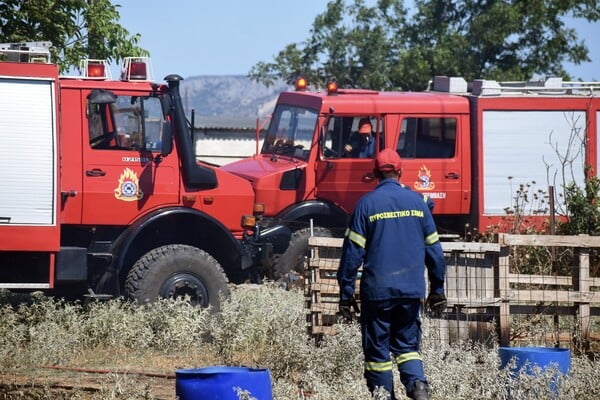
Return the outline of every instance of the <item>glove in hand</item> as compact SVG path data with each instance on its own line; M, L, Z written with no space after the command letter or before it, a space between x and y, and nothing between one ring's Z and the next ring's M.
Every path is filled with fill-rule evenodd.
M441 316L442 312L446 309L447 305L447 301L446 297L443 293L439 294L430 293L425 302L426 310L430 312L433 316Z
M339 313L341 314L342 318L348 322L352 321L354 318L354 316L351 310L352 306L352 300L350 299L346 299L344 300L340 300L339 303Z

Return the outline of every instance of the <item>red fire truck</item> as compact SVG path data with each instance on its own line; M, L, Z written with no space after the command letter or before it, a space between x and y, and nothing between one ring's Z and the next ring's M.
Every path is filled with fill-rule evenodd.
M464 235L467 230L485 231L490 226L500 227L510 208L514 206L515 194L523 184L547 190L549 185L559 187L570 182L583 183L587 165L598 172L600 160L597 139L600 121L600 83L567 82L554 78L541 82L516 82L503 84L493 81L478 80L469 85L461 78L437 77L431 90L424 92L383 92L354 89L338 89L334 82L328 84L326 91L306 91L306 81L301 79L296 91L282 93L278 98L260 154L250 158L226 165L223 169L249 180L254 188L257 201L266 204L264 223L283 223L295 231L289 246L276 262L275 271L279 275L293 268L302 269L311 221L313 235L341 235L358 198L376 186L373 171L375 154L385 148L396 149L403 161L402 183L434 200L434 212L440 233ZM362 155L350 154L348 145L365 117L371 122L372 132L364 141L374 142L374 151ZM546 203L518 212L547 218L549 211ZM531 198L544 198L540 193L529 193ZM563 200L557 193L555 201L559 207Z
M184 114L179 91L181 76L167 75L166 85L151 82L150 65L145 58L126 58L120 80L110 80L108 64L98 60L89 60L82 66L84 77L59 77L57 66L49 62L49 42L0 45L0 147L3 153L0 166L0 288L19 289L87 289L93 294L126 295L141 302L163 297L188 295L201 306L218 305L219 292L227 292L227 281L240 282L252 277L253 267L270 254L273 243L278 243L278 228L260 233L240 226L242 215L251 215L256 210L252 185L245 179L212 166L196 163L190 128Z

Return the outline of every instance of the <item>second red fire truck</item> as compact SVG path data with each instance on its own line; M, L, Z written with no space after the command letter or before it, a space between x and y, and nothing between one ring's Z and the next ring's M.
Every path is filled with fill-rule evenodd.
M462 78L436 77L432 90L424 92L383 92L354 89L338 89L333 81L322 91L308 91L304 80L300 80L296 91L282 93L278 98L260 154L228 165L222 169L251 181L258 202L265 203L264 224L285 224L294 231L290 246L276 260L275 271L276 277L294 268L300 272L305 264L307 239L310 234L326 236L341 235L358 199L377 185L372 171L376 154L386 147L397 151L403 162L402 183L435 201L434 213L440 233L463 237L472 231L502 230L508 213L514 211L516 193L523 187L535 187L545 192L550 185L559 188L571 182L583 184L587 166L595 174L600 168L598 136L600 128L600 83L567 82L554 78L539 82L517 82L507 83L479 80L468 85ZM362 154L348 151L349 145L366 118L372 127L368 140L374 141L374 152ZM540 202L516 211L528 217L549 218L548 202L542 204L543 193L529 193L530 199ZM559 208L564 202L557 189L555 202Z

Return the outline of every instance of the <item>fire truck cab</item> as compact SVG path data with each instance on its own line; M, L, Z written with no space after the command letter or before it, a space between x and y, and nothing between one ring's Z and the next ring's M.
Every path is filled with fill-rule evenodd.
M247 180L209 165L196 162L189 125L185 117L179 92L181 77L172 74L165 78L167 84L152 83L149 59L127 58L119 80L110 80L107 63L92 60L83 65L83 77L62 77L49 59L49 43L0 44L0 64L0 147L4 153L0 163L0 288L33 289L87 288L92 294L126 295L140 302L151 301L159 297L190 296L197 304L218 306L219 294L227 292L227 281L237 283L250 278L255 265L271 250L271 244L262 245L257 235L250 235L240 224L242 215L252 214L255 206L254 190Z
M500 224L520 185L534 181L543 185L558 185L572 181L583 183L586 164L598 171L597 142L600 101L598 83L572 83L554 79L543 82L502 84L498 82L479 80L469 85L461 78L436 77L431 90L423 92L383 92L355 89L340 89L332 82L325 91L307 91L305 81L293 92L281 93L275 107L261 152L253 157L226 165L223 169L248 179L254 188L257 201L265 204L264 223L281 223L291 227L294 233L288 249L276 259L275 272L280 275L292 269L302 272L306 255L306 244L308 235L341 236L358 199L377 185L373 172L375 156L384 148L395 149L402 159L401 183L435 202L434 213L439 232L447 237L464 237L468 230L484 231L487 227ZM524 210L535 214L538 219L549 216L547 210ZM361 128L366 121L370 122L371 132ZM363 146L363 151L355 151L356 146Z

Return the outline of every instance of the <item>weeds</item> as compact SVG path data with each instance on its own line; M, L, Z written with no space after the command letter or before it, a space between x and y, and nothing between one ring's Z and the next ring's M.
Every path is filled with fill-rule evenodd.
M279 400L296 399L329 400L370 398L362 373L362 353L359 327L355 324L337 326L337 335L323 338L318 344L306 334L306 323L303 293L297 290L285 291L268 285L242 286L233 289L230 298L223 301L221 312L215 316L182 300L163 300L151 306L140 306L119 300L83 304L66 302L35 295L17 300L6 293L0 293L0 369L2 373L15 372L35 375L41 365L50 364L100 366L107 369L129 369L171 373L178 368L195 368L213 365L242 365L269 369L273 386L273 398ZM434 323L426 318L423 322L423 341L422 352L433 399L508 399L508 394L519 399L549 399L556 394L547 388L556 375L516 376L507 370L499 370L498 347L494 344L463 343L450 345L441 342ZM128 376L117 374L104 375L100 389L91 395L75 391L68 396L58 397L51 387L36 386L34 394L27 392L21 397L3 397L0 391L0 398L141 399L155 399L151 391ZM560 378L560 399L586 398L600 400L600 388L596 384L600 378L600 369L595 359L573 357L570 376ZM395 372L396 395L403 400L404 391ZM251 399L253 394L239 387L238 398Z

